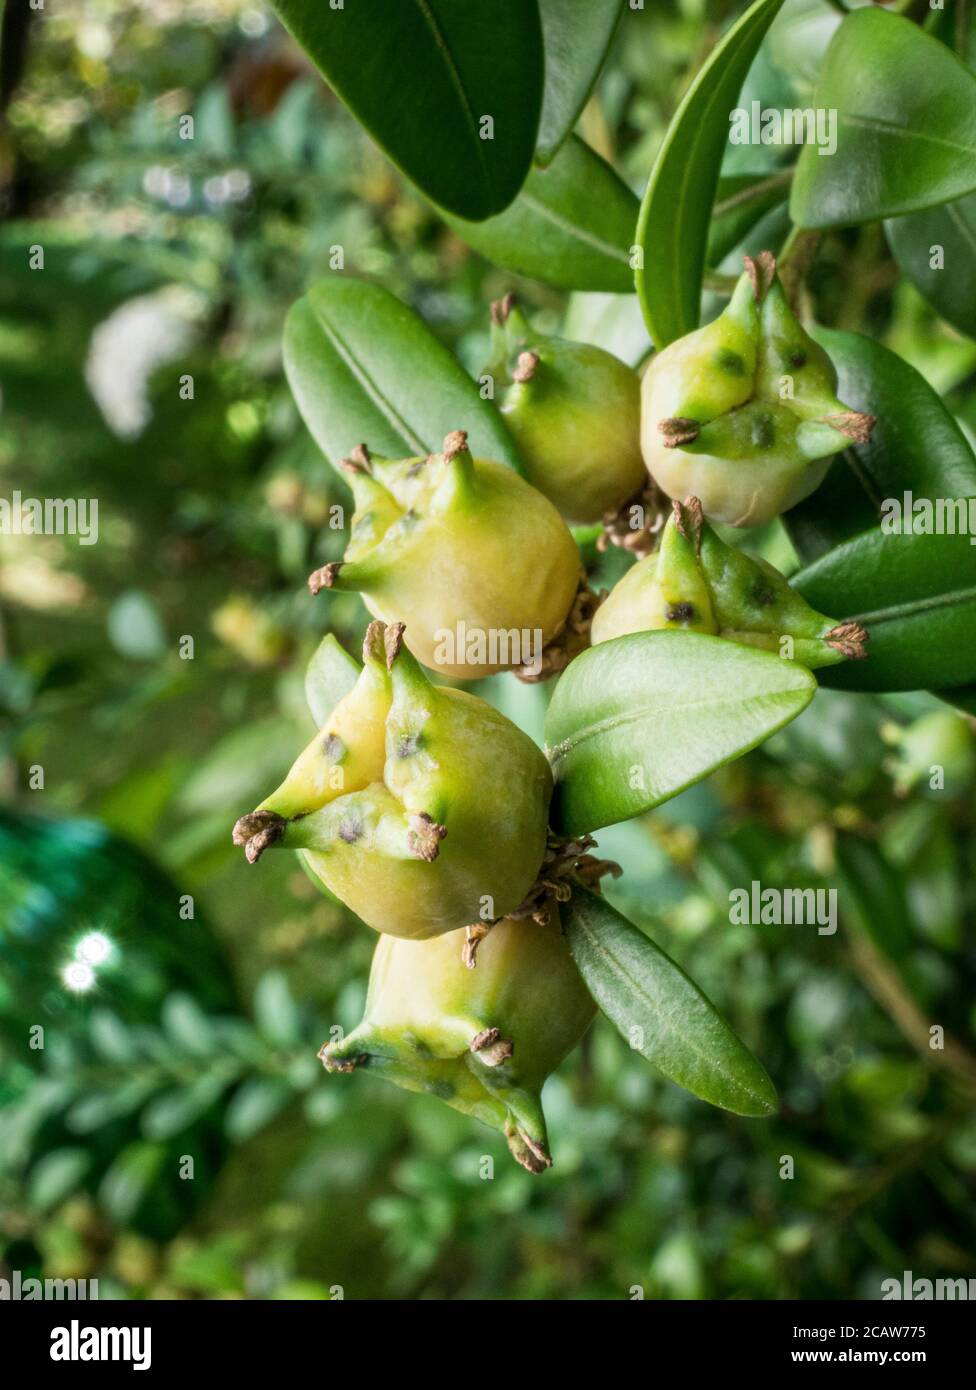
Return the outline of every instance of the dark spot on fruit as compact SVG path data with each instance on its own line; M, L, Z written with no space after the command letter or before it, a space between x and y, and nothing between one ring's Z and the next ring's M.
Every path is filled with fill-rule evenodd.
M789 354L789 365L795 369L799 369L805 366L807 362L807 358L806 353L800 350L795 350Z
M455 1089L454 1085L446 1081L433 1081L426 1084L424 1089L427 1093L431 1094L440 1099L445 1100L451 1099L455 1093Z
M363 835L363 824L360 818L348 815L341 820L338 833L341 840L348 844L354 844Z
M775 593L771 585L763 577L757 577L751 588L750 597L755 604L765 607L775 602Z
M666 617L669 622L687 622L692 620L695 616L695 608L690 602L680 602L667 610Z
M337 735L330 732L323 741L322 750L325 756L334 762L338 762L345 754L345 746L343 742Z
M751 432L751 443L758 448L769 448L775 440L775 427L772 417L767 414L758 414L753 420Z
M716 352L713 359L715 367L726 374L734 376L741 376L745 375L746 365L744 359L737 353L732 350L723 348Z

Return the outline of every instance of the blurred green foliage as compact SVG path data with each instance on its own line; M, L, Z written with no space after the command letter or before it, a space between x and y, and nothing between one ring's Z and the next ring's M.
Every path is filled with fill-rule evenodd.
M325 621L354 649L365 617L356 597L335 597L325 613L303 593L304 574L339 553L327 511L345 492L305 435L282 378L279 333L288 306L344 247L347 271L375 278L413 305L473 371L482 365L488 302L514 283L468 250L395 176L260 5L243 0L90 0L36 16L0 143L0 464L4 494L98 498L99 544L81 548L72 537L4 537L0 578L0 775L8 802L0 837L0 1262L53 1277L99 1277L103 1295L255 1297L626 1298L637 1285L647 1297L874 1297L890 1275L976 1276L976 1055L974 1047L976 864L971 783L895 794L892 740L939 704L930 696L872 698L822 691L806 714L757 752L647 817L600 834L600 849L626 869L611 896L699 980L774 1077L785 1105L775 1121L744 1121L710 1109L657 1077L602 1018L546 1089L555 1169L536 1179L510 1164L501 1141L427 1097L406 1096L365 1076L325 1077L313 1055L329 1028L358 1022L373 938L280 855L253 871L230 846L229 827L280 776L309 734L301 677ZM638 189L683 87L735 6L687 0L628 14L582 128ZM820 319L880 336L926 373L972 431L976 348L940 322L896 272L877 228L828 238L809 289ZM840 930L729 924L729 890L752 883L839 889ZM566 322L634 360L643 350L632 319L602 296L565 296L528 282L517 286L547 330ZM89 931L108 934L128 967L70 995L62 974ZM803 83L806 48L781 25L749 81ZM537 735L545 692L494 677L484 693ZM787 567L791 550L778 525L754 541ZM192 1199L171 1170L184 1153L198 1155ZM46 1049L24 1055L26 1029L44 1026ZM791 19L810 19L810 0L790 0ZM612 555L596 576L607 584L623 559ZM929 1047L930 1025L947 1030L942 1052ZM29 248L41 245L44 271L29 270ZM183 115L194 115L194 140L179 137Z

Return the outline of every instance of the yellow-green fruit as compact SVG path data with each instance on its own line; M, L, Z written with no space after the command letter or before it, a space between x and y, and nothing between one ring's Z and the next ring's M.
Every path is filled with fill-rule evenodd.
M774 258L766 251L754 260L750 258L726 309L715 321L664 348L652 361L643 379L641 439L645 462L654 481L673 499L697 495L709 519L741 527L762 525L809 496L822 481L833 455L853 442L868 442L874 418L849 409L836 398L836 374L828 356L800 326L776 277Z
M594 616L591 632L592 645L638 631L672 628L720 636L739 643L773 651L810 668L834 664L848 658L863 659L868 634L857 623L839 623L813 610L770 563L726 544L703 518L698 499L688 498L683 505L676 502L657 551L638 562L622 578Z
M345 559L317 571L309 581L313 594L323 589L358 590L371 613L384 622L404 622L408 647L424 664L457 679L472 679L539 660L542 648L561 630L575 598L580 572L579 552L564 521L550 502L514 471L494 461L472 459L463 431L447 437L442 454L399 461L374 459L362 445L344 465L357 503Z
M505 919L493 926L478 948L476 969L466 969L461 962L465 932L449 933L429 942L410 942L383 935L375 951L363 1022L340 1042L326 1045L319 1054L328 1071L350 1071L359 1065L409 1090L428 1093L505 1134L513 1157L532 1172L542 1171L552 1163L540 1097L543 1082L580 1039L592 1020L596 1009L572 958L556 918L543 926L532 920Z
M269 846L301 849L306 866L336 896L371 927L402 937L425 938L504 915L520 904L535 881L545 852L552 775L542 751L514 725L485 702L465 692L433 686L402 643L403 626L372 623L366 636L363 672L275 792L236 824L233 837L254 863Z
M618 358L596 347L533 333L509 297L493 308L493 333L501 371L507 364L512 381L499 405L519 448L527 479L571 522L582 525L599 521L605 514L615 513L647 483L640 445L640 383L637 374Z

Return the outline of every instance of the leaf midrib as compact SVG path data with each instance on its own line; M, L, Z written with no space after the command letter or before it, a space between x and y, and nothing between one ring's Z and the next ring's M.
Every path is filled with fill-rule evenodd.
M313 311L317 323L337 354L367 395L394 429L398 430L411 451L422 454L427 452L427 446L415 433L384 394L338 331L329 321L321 306L314 306Z
M555 226L606 256L629 267L629 257L627 252L615 246L565 218L523 189L519 199L535 213Z
M912 140L917 140L969 155L976 155L976 144L966 144L914 128L899 125L880 117L841 112L839 116L840 122L875 131L880 133Z
M587 724L575 734L561 741L548 750L549 759L553 765L585 741L608 731L615 731L664 712L683 712L693 709L735 708L748 709L758 700L780 700L785 696L805 694L801 687L785 688L761 693L744 699L717 698L693 700L682 699L680 705L670 704L665 706L643 705L638 709L624 711Z
M428 0L414 0L429 28L436 46L442 55L449 77L457 95L472 138L478 162L481 166L486 187L493 201L495 190L490 168L485 156L484 143L479 137L477 120L469 101L455 58L439 25L429 6Z
M719 1064L698 1046L692 1036L679 1034L673 1027L668 1027L650 995L645 992L589 926L582 911L577 909L575 920L593 951L607 963L609 968L632 992L639 999L645 1002L652 1017L658 1021L659 1029L670 1041L676 1037L685 1043L706 1071L712 1069L720 1075L733 1092L737 1090L746 1095L762 1106L764 1113L769 1113L767 1104L759 1093L737 1078L731 1071ZM697 991L700 1001L705 1002L704 997ZM672 964L667 956L662 951L662 956ZM735 1035L729 1030L729 1036L734 1039ZM653 950L660 950L651 943ZM723 1022L714 1014L716 1021ZM655 1065L661 1065L648 1058Z

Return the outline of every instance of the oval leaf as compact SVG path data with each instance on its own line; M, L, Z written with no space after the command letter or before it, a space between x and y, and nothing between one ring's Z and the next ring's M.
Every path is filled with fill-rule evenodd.
M711 213L723 158L729 139L729 115L765 34L783 0L757 0L714 49L687 92L671 122L650 177L641 208L637 239L642 251L642 268L636 271L636 282L649 332L659 349L698 327L701 291Z
M604 900L585 890L575 890L570 904L562 909L562 919L572 954L594 1000L628 1042L665 1075L701 1099L744 1116L767 1116L777 1111L777 1094L764 1068L728 1026L701 990L663 951Z
M816 334L838 368L840 399L877 417L870 444L853 446L833 465L822 488L783 518L801 557L813 563L792 581L810 602L837 619L860 617L871 633L868 660L823 672L823 684L858 690L896 690L967 684L976 678L976 551L966 535L884 534L880 527L883 503L927 500L945 507L955 499L976 498L976 458L961 429L920 373L893 353L869 339L841 331L817 329Z
M327 634L320 643L307 666L305 681L305 695L317 728L322 728L341 699L352 689L361 671L361 665L341 645L333 634Z
M976 337L976 193L958 201L888 221L885 225L890 248L900 267L924 297L948 323L967 336ZM942 248L941 264L936 269L931 266L932 247Z
M514 205L498 216L476 224L447 216L448 224L474 249L499 266L559 288L632 293L633 283L630 257L638 211L638 199L607 163L576 136L571 136L548 169L534 169Z
M399 458L438 451L446 434L460 427L468 431L473 453L521 469L516 448L498 412L487 402L450 352L433 337L420 318L385 289L356 279L338 276L318 282L289 312L284 333L284 362L288 381L303 418L318 447L334 466L362 441L380 456Z
M272 0L279 15L334 90L390 158L429 197L458 215L478 219L499 212L514 199L530 167L538 131L544 76L541 21L536 0L493 0L492 5L458 5L455 0L349 0L339 9L322 0Z
M962 685L976 680L976 551L968 535L884 534L878 526L829 551L791 581L812 606L839 619L856 619L869 629L869 659L823 671L823 684L840 688L879 691L913 690L927 687Z
M811 144L801 151L791 197L791 215L800 226L815 228L851 225L902 214L956 199L976 189L976 78L950 49L905 18L868 7L850 14L839 27L829 46L812 106L837 112L837 149L831 157L822 157Z
M544 166L550 163L576 124L602 67L621 17L625 0L540 0L545 56L545 84L535 163Z
M662 802L758 744L801 712L811 699L817 684L808 670L776 656L714 637L677 631L655 631L632 634L591 648L569 665L557 684L546 718L546 742L556 784L551 817L557 832L576 836L630 818Z
M813 333L829 354L838 372L838 397L851 407L877 417L869 444L853 446L834 463L823 485L806 501L786 514L784 521L801 558L808 562L879 523L882 501L911 492L915 498L958 498L976 496L976 456L959 426L922 374L894 353L874 341L853 333L816 328Z

